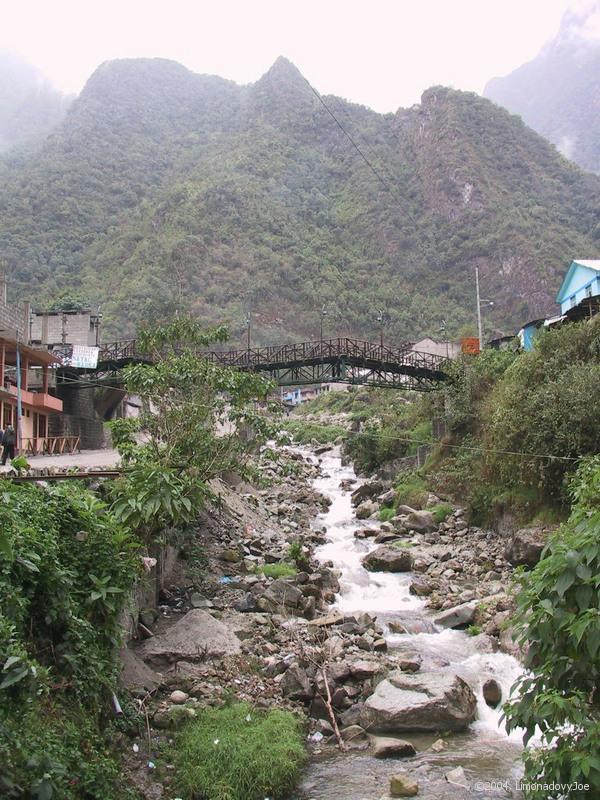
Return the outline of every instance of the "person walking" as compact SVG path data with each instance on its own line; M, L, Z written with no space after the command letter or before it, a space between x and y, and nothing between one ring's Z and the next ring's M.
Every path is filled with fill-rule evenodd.
M15 446L16 438L14 429L12 425L8 425L2 439L3 450L2 457L2 466L6 465L7 459L10 457L11 463L15 456Z

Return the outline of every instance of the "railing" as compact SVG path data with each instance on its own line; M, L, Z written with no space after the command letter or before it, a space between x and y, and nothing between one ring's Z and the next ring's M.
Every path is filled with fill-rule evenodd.
M21 450L28 455L60 455L66 453L72 454L80 450L80 436L64 436L62 437L23 437Z

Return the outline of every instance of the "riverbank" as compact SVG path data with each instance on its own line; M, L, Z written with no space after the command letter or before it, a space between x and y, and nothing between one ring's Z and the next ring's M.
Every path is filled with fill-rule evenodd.
M287 450L282 463L271 468L270 488L255 489L232 476L220 486L220 509L208 509L197 529L196 546L204 556L202 577L190 582L184 563L177 582L165 592L157 619L144 618L151 637L134 644L128 656L136 661L127 685L141 696L151 735L127 744L130 774L146 797L169 797L177 782L167 756L169 741L190 715L228 699L247 700L259 709L285 708L301 714L312 759L298 796L305 798L379 798L385 793L390 776L400 768L420 784L420 797L461 797L466 785L517 778L519 744L498 731L499 712L487 705L482 692L487 681L487 700L498 707L520 669L515 658L499 651L511 600L505 591L511 568L501 554L501 544L489 533L467 527L460 509L426 531L408 531L406 518L379 522L376 508L387 487L359 480L350 466L342 466L339 450L320 447L315 454L306 448ZM363 563L378 552L384 559L399 556L403 572L368 570ZM392 762L374 756L383 735L406 740L389 746L397 754ZM358 520L356 513L367 500L374 505L371 518ZM472 796L483 798L511 796L485 787ZM445 777L458 768L458 788Z

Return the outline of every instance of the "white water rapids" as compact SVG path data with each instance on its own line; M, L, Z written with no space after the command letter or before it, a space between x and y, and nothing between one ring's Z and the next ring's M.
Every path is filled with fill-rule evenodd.
M314 481L314 487L331 499L331 506L316 521L326 529L327 542L316 549L316 557L322 562L331 562L340 573L340 591L334 606L343 612L367 612L375 616L383 627L390 652L397 651L421 655L423 670L448 670L461 676L472 688L478 699L478 716L468 732L447 737L449 748L439 754L428 751L437 735L406 735L416 746L418 754L414 759L397 761L377 760L362 751L316 761L309 770L302 796L316 800L371 800L376 800L386 793L389 775L398 769L406 769L420 782L419 798L435 799L517 797L516 784L520 770L518 762L521 738L517 733L509 737L500 725L500 711L489 708L483 699L481 687L488 678L494 678L501 685L504 701L522 668L514 658L506 654L477 651L478 639L463 631L438 629L425 609L425 601L408 593L412 574L375 573L365 570L361 562L364 555L377 546L369 539L357 539L353 533L360 528L379 526L378 520L356 520L351 502L351 491L359 484L352 466L343 466L338 447L321 457L321 476ZM452 786L443 776L457 766L463 766L470 785L468 789ZM392 634L387 624L395 619L416 633ZM345 491L340 488L341 481L356 479L352 489Z

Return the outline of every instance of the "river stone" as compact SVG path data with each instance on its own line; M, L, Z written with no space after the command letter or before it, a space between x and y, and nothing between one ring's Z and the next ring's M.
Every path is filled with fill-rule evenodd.
M473 622L477 608L477 602L471 601L454 607L443 612L434 619L435 624L447 628L456 628L468 626Z
M502 699L502 690L498 682L494 679L490 678L483 683L482 691L484 699L487 705L495 709L500 703Z
M512 566L525 566L531 568L535 566L541 558L541 554L545 546L548 532L540 528L525 528L517 531L506 549L505 557Z
M370 500L366 500L357 507L355 514L357 519L362 520L367 519L374 515L378 509L378 505Z
M412 744L406 740L388 737L371 737L373 748L373 756L380 759L399 756L412 756L416 755L416 750Z
M390 780L390 794L392 798L397 797L406 797L415 796L418 794L419 788L418 783L407 774L405 773L399 773L392 776Z
M310 700L314 693L311 686L310 681L305 671L297 665L291 665L283 675L280 685L283 695L293 700Z
M377 548L362 559L362 563L365 568L370 571L401 572L407 572L411 570L412 564L412 558L410 552L405 549L382 546Z
M258 607L262 610L274 613L282 612L283 608L292 609L297 609L302 607L304 599L302 591L295 585L283 579L279 579L272 582L262 595L258 598L257 603Z
M137 652L145 660L158 663L180 660L201 660L207 657L220 657L234 655L241 653L240 640L227 626L202 609L193 609L163 634L155 636L141 644Z
M433 518L433 514L428 511L413 511L404 518L403 523L405 528L410 531L423 534L432 532L436 530L437 526Z
M352 505L356 507L360 505L364 500L376 497L383 492L384 487L382 483L378 481L374 481L372 482L366 482L353 491L351 495Z
M379 683L374 692L365 702L361 715L360 725L374 733L400 733L410 731L433 731L440 730L461 731L466 729L476 716L476 697L463 679L450 673L424 673L408 674L397 670L390 673L387 678Z
M445 777L447 781L451 784L465 788L469 787L466 775L463 768L460 766L446 773Z

